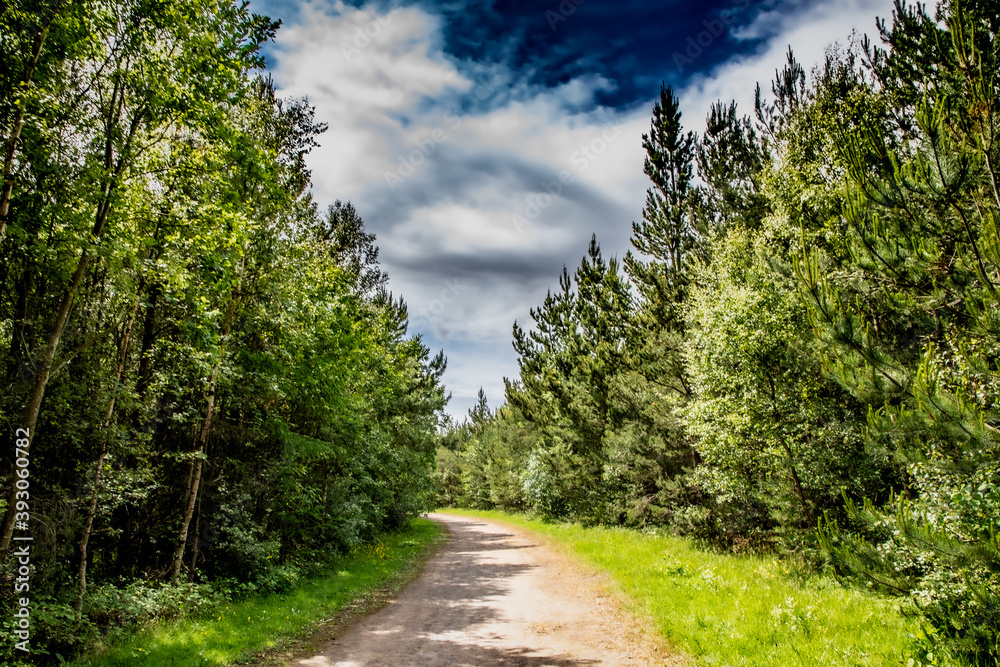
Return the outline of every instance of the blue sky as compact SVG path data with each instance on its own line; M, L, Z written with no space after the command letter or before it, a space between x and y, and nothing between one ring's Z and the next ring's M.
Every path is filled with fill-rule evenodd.
M511 345L511 324L530 325L528 309L541 303L547 290L557 286L562 265L577 266L595 232L606 256L625 253L632 221L640 218L646 190L641 142L661 80L673 86L680 98L686 128L700 131L711 102L735 99L743 113L750 113L756 83L766 91L789 46L808 70L833 42L847 43L853 30L874 34L875 17L891 17L892 0L710 0L704 2L609 0L437 0L382 2L252 0L252 10L284 21L276 41L265 49L270 71L284 96L307 97L329 129L309 159L319 205L350 199L377 237L390 288L409 303L412 326L433 350L444 349L450 363L444 379L453 395L447 411L461 420L482 385L493 407L503 402L502 378L517 376L516 357Z

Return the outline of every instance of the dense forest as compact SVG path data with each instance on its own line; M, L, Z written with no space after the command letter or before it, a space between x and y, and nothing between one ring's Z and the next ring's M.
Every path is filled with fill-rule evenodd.
M1000 223L1000 16L995 2L950 0L934 10L897 1L893 19L879 23L878 37L829 49L825 60L807 72L790 51L769 92L759 88L750 114L722 101L713 106L700 135L684 129L677 97L669 86L662 88L643 142L651 188L623 261L603 257L595 237L578 268L562 271L558 288L531 312L531 324L512 329L520 376L506 381L505 404L493 411L483 394L467 420L444 433L437 455L438 500L444 504L530 512L554 519L668 530L731 551L775 550L836 573L845 583L899 598L906 610L921 617L930 650L961 665L996 665L1000 659Z
M506 380L505 402L494 410L483 395L465 422L441 430L445 361L408 330L407 305L388 291L375 240L350 202L314 202L306 159L325 129L307 100L280 98L259 51L280 26L233 0L21 0L0 4L0 383L2 517L0 655L16 655L20 577L30 576L32 661L56 663L107 632L210 600L281 589L435 504L530 512L550 519L668 531L726 552L779 552L864 589L895 598L922 621L927 648L961 665L997 665L1000 656L1000 15L994 1L948 0L933 8L900 2L875 39L854 39L808 70L791 52L768 90L757 89L753 110L718 101L698 133L685 129L674 89L662 86L643 143L650 188L627 255L605 259L595 235L582 262L512 331L520 375Z
M351 204L337 202L325 209L312 200L305 158L324 129L305 100L280 99L264 72L260 46L274 36L279 24L229 0L25 0L0 5L0 123L3 139L3 186L0 207L0 419L4 436L0 607L0 653L17 656L17 588L18 554L30 544L31 661L69 654L109 627L141 621L209 595L281 589L324 562L428 508L438 422L446 399L440 381L446 363L407 331L407 305L387 292L374 240Z

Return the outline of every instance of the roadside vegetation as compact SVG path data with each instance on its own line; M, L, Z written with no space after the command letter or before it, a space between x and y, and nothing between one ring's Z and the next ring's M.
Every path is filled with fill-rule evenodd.
M385 535L375 542L358 547L330 563L327 570L298 580L286 592L255 595L233 600L205 598L201 604L177 612L178 618L160 620L132 632L121 632L69 664L75 667L112 667L132 665L181 666L222 666L244 661L256 664L270 664L267 659L310 648L303 641L318 629L342 623L354 615L377 607L419 573L421 566L448 534L439 523L417 518L406 529Z
M658 636L673 650L691 657L696 665L780 667L791 665L857 666L906 665L910 659L928 664L926 652L916 656L912 641L920 632L918 623L901 615L897 601L843 587L833 577L816 574L803 564L774 555L718 553L699 548L690 540L658 532L621 528L550 522L517 514L479 510L443 510L452 513L501 521L538 536L608 576L640 619L648 619Z
M0 127L3 187L0 191L0 427L6 454L0 458L0 661L46 665L102 642L119 628L203 604L211 596L284 590L334 557L382 539L428 507L437 428L446 399L440 380L446 361L409 332L406 303L388 292L374 237L350 202L314 202L306 157L326 129L305 99L280 99L260 51L280 24L234 0L17 0L0 4ZM15 547L31 540L29 597L14 593ZM30 620L15 618L14 609L30 609Z
M707 661L715 640L770 656L766 636L800 635L784 664L884 659L979 667L1000 663L1000 69L1000 18L995 0L942 0L934 7L900 1L872 39L853 39L808 69L790 53L749 111L719 100L696 133L686 129L672 88L662 86L643 142L651 188L626 257L605 259L595 236L582 262L511 332L520 367L495 411L483 395L467 421L440 432L446 360L409 331L406 303L389 293L375 240L350 202L314 202L306 157L326 129L305 99L280 99L259 51L280 25L233 0L18 0L0 5L0 427L9 456L0 457L0 610L30 609L30 630L11 613L0 616L0 659L46 665L116 641L121 629L182 617L176 632L155 626L116 658L127 662L155 649L165 665L204 640L216 647L198 659L223 660L252 649L223 630L266 646L268 632L299 631L260 595L311 595L300 584L340 559L383 543L431 504L516 511L593 527L592 557L640 547L626 527L660 535L623 588L661 580L696 607L721 590L741 605L698 616L650 598L649 613L677 617L664 633ZM30 539L30 605L16 595L14 545ZM855 610L871 627L837 633L840 609ZM866 632L884 632L888 654L869 648ZM667 534L712 547L715 553L689 550ZM219 605L242 605L206 624ZM907 653L899 642L918 624ZM864 594L838 589L829 577Z
M729 552L778 554L778 564L798 563L896 603L925 633L914 636L914 661L986 667L1000 663L1000 165L1000 19L995 1L946 0L934 7L900 1L872 36L829 48L822 62L802 65L790 51L770 87L758 87L751 111L722 100L713 105L698 133L684 129L680 99L663 85L643 142L650 185L642 220L632 225L632 249L621 260L604 257L595 236L585 257L513 331L518 376L506 379L505 403L493 411L481 393L479 405L442 437L437 456L440 505L512 511L595 526L651 527ZM837 613L820 600L785 591L776 584L758 608L747 598L731 616L680 616L688 626L671 626L670 635L699 652L695 627L735 645L768 636L767 624L814 637L808 665L853 659L832 617L827 636L809 614ZM687 563L682 549L680 575L668 577L683 590L726 567L706 556ZM879 632L884 604L836 591L829 604L871 606ZM899 633L889 633L890 656L900 657ZM623 532L596 532L614 542L628 539ZM772 561L743 561L751 572ZM649 566L674 567L656 554Z

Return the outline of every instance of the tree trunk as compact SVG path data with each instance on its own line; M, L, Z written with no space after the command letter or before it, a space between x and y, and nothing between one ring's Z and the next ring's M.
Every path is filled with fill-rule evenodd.
M171 573L171 581L175 583L179 581L187 539L199 492L205 452L215 406L218 377L225 354L225 350L238 297L238 287L231 299L223 328L218 359L214 365L210 376L206 415L198 440L197 446L193 453L195 457L191 464L188 487L185 495L186 499L182 521L173 558Z
M807 503L801 483L795 467L793 453L782 437L781 444L789 460L789 468L795 489L807 519L815 527L816 521Z
M4 234L8 216L14 181L13 174L13 163L26 112L26 106L23 100L17 106L17 115L5 149L3 169L3 185L0 194L0 239ZM33 41L31 58L20 83L26 84L30 82L33 77L50 25L56 14L58 7L47 20Z
M52 367L53 361L76 295L91 258L84 249L70 286L65 295L55 322L52 327L37 375L35 384L31 394L21 423L23 428L27 430L33 440L39 412ZM14 528L16 487L12 478L8 494L8 507L4 519L2 537L0 537L0 553L6 553L9 548Z
M145 307L142 338L140 351L138 375L136 390L140 399L144 398L151 381L151 363L150 354L155 338L155 315L160 289L159 285L154 283L149 292L149 300Z
M193 583L196 571L196 567L199 553L200 529L201 510L202 506L203 496L198 498L195 520L194 535L193 539L191 563L189 569L189 582Z
M91 533L99 496L102 467L107 454L108 444L108 436L107 431L110 427L116 401L117 389L120 383L126 361L131 333L139 302L138 297L132 307L125 329L120 349L119 359L113 384L114 388L101 430L101 445L99 454L97 458L93 484L93 493L89 504L83 532L79 546L80 560L78 571L78 592L75 609L77 623L81 620L83 599L85 595L87 584L86 574L88 559L87 547Z

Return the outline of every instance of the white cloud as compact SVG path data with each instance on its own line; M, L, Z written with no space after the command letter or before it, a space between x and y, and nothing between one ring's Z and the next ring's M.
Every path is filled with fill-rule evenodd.
M455 398L450 411L462 416L481 385L488 387L493 406L502 401L501 375L517 371L510 343L511 322L528 320L528 309L542 300L546 289L557 284L561 263L577 264L593 231L606 241L608 253L623 251L631 220L639 214L645 191L640 136L648 122L645 111L622 117L611 111L591 112L596 93L613 89L614 83L599 75L586 75L549 90L533 89L499 66L480 66L477 79L462 73L477 70L443 56L440 19L414 6L379 15L370 5L357 10L339 2L306 4L297 23L279 32L275 77L284 95L307 96L329 129L310 158L317 200L350 199L376 233L392 290L406 297L415 326L432 346L443 346L450 358L446 381ZM517 213L530 223L519 228L511 219ZM446 291L456 281L464 288L458 296ZM568 184L558 182L562 170L573 177Z
M517 374L510 334L513 320L528 325L528 308L540 304L547 289L557 287L562 263L576 267L595 231L607 256L627 250L631 221L640 217L648 183L642 171L641 133L648 131L651 102L628 113L594 107L595 94L614 89L614 82L592 73L550 89L529 85L523 76L500 65L456 61L443 53L442 19L416 6L379 14L371 5L356 9L337 1L315 0L303 6L296 23L279 31L275 77L284 95L307 96L329 128L309 160L318 201L351 200L377 237L393 291L406 297L415 326L432 348L443 347L450 359L445 381L455 397L448 410L461 419L483 385L494 408L502 402L502 377ZM845 39L852 29L870 27L876 14L887 15L892 0L826 0L790 16L767 11L737 36L777 35L755 54L731 60L680 91L687 127L700 131L711 102L736 98L743 113L751 113L755 81L767 90L775 68L781 68L788 43L807 67L819 61L828 42ZM572 176L557 187L561 171ZM531 224L515 225L515 214Z
M298 22L279 32L275 78L284 94L297 97L308 96L320 119L330 124L311 160L318 199L345 198L380 179L394 150L408 133L403 119L424 99L433 98L450 89L465 87L468 83L440 53L440 19L415 8L402 8L383 15L370 8L354 9L338 1L333 3L315 2L303 6Z

